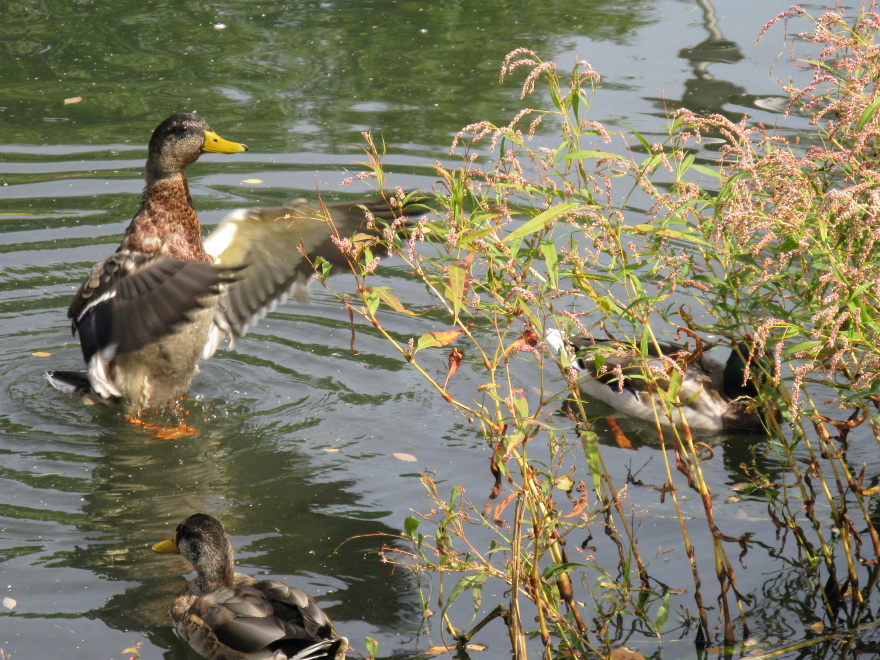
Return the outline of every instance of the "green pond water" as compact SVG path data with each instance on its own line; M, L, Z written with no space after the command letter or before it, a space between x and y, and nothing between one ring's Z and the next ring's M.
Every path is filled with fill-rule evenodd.
M136 1L37 0L0 4L0 515L0 598L15 600L0 608L0 649L14 658L113 659L139 641L141 658L189 658L191 653L172 631L168 608L190 570L182 559L151 554L149 545L170 535L178 522L195 511L211 512L227 525L241 571L283 579L311 591L360 653L367 635L379 641L379 657L415 658L432 646L452 643L436 614L425 619L415 578L380 562L376 553L413 510L429 508L418 473L431 470L444 490L460 483L479 507L492 486L487 450L473 428L454 414L372 329L361 328L352 354L348 313L319 285L309 306L287 303L256 325L234 351L222 350L202 367L184 406L197 435L167 440L109 410L84 406L45 383L46 368L79 369L82 356L65 316L70 299L91 265L114 251L140 200L146 142L157 123L173 112L198 111L222 137L249 144L248 154L203 156L189 171L190 190L204 226L211 227L234 207L279 205L295 197L349 198L370 193L366 183L339 184L360 168L364 130L384 138L392 186L431 188L435 160L455 166L448 147L461 127L484 119L506 124L523 106L548 102L541 97L519 100L521 79L498 83L499 64L512 49L526 46L565 69L584 58L603 76L591 115L615 131L631 125L652 140L664 135L664 107L686 106L803 131L804 118L784 116L777 78L797 74L773 62L785 51L781 26L756 46L758 30L788 4L779 1L613 3L556 1L360 2ZM755 548L738 577L755 602L748 615L758 639L801 638L816 609L788 596L799 587L768 548ZM639 531L644 544L673 551L658 556L651 569L656 578L683 590L676 615L693 609L690 575L677 527L653 488L630 488L633 501L651 511ZM650 429L621 421L634 449L619 449L609 424L599 421L607 464L623 480L627 470L641 469L640 480L657 485L665 480ZM759 437L725 439L705 468L708 482L731 488L742 479L735 472ZM763 503L745 501L718 510L719 523L730 536L762 529L768 542L774 538ZM657 645L656 640L622 631L618 641L660 658L694 657L693 630ZM430 307L430 298L397 260L382 261L379 282ZM387 323L400 338L443 328L432 314L417 318L387 314ZM488 647L473 657L509 657L507 631L495 621L474 640ZM489 582L482 597L485 612L505 601L504 586ZM698 556L711 563L711 539L701 524L692 538ZM467 597L450 612L457 625L468 626L473 604ZM481 381L465 364L454 385L467 393ZM692 497L688 516L701 517L702 504ZM339 275L332 285L344 291L354 283ZM437 354L435 367L445 374L445 355ZM535 374L524 363L523 388Z

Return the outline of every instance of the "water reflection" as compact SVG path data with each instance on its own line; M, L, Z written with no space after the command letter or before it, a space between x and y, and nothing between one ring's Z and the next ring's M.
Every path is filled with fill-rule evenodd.
M587 33L602 39L624 40L629 31L646 21L643 2L610 4L594 0L573 4L564 0L500 0L489 3L436 4L399 0L390 3L373 0L358 3L305 1L292 4L224 0L210 4L187 2L176 5L146 5L130 0L109 4L92 1L43 0L4 11L4 44L0 49L0 62L7 84L15 88L15 103L5 114L5 131L15 131L20 144L58 144L59 122L70 144L141 142L128 134L131 127L183 110L204 112L220 125L220 116L248 127L246 139L278 153L348 151L362 130L381 130L390 144L409 145L409 151L432 157L448 148L450 136L478 117L502 121L505 107L518 96L519 90L497 86L498 66L507 52L523 44L550 57L566 47L566 35ZM65 105L65 99L81 97L81 102Z
M702 113L722 112L727 104L744 105L746 98L745 89L731 82L716 78L709 70L711 64L716 63L733 64L744 58L738 45L724 37L718 24L716 12L710 0L696 0L703 12L703 25L709 35L706 40L692 47L685 48L679 51L679 56L688 60L691 64L693 76L686 81L680 106Z
M702 25L708 35L705 40L693 46L682 48L677 55L688 61L691 67L691 76L685 80L681 99L666 98L658 101L663 108L672 109L685 108L701 114L721 114L734 122L741 122L746 112L730 110L730 106L780 112L786 109L788 100L785 96L750 95L744 87L712 73L711 67L718 64L729 65L735 64L743 59L741 48L737 43L726 38L722 31L715 8L711 0L695 0L702 12Z
M723 470L715 477L729 486L750 482L751 478L759 474L772 482L782 478L783 470L780 457L773 454L768 450L767 436L760 433L715 432L702 429L692 429L693 440L703 448L702 457L704 461L711 461ZM626 416L600 402L583 400L584 411L590 429L596 433L600 444L624 450L623 456L635 457L640 452L648 456L654 455L662 447L661 438L655 425L647 421ZM570 400L562 407L561 412L573 420L579 418L578 407ZM632 470L628 470L628 479L640 483L638 472L641 465L637 459L630 463ZM667 448L672 448L674 439L672 430L663 427L662 432ZM650 484L654 487L662 486L659 482Z

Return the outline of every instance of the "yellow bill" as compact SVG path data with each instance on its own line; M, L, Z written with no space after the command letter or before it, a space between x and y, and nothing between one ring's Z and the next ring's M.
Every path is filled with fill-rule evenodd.
M152 546L152 551L159 553L170 553L179 554L175 539L167 539L157 543Z
M236 153L248 151L248 146L244 144L232 142L224 139L212 131L206 131L204 144L202 148L202 152L215 153Z

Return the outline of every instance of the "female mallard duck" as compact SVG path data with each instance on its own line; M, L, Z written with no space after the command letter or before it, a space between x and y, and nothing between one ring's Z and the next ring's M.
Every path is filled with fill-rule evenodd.
M685 402L680 411L673 411L673 418L682 415L690 428L721 431L764 432L765 427L752 399L759 394L753 378L746 379L746 359L749 354L749 346L742 344L731 352L725 365L701 353L685 365L678 397ZM659 393L651 389L651 383L642 376L642 372L636 360L613 351L621 346L610 340L599 340L577 337L565 340L559 331L554 329L546 332L545 341L556 356L563 350L566 364L570 363L579 373L578 386L581 391L596 400L600 401L625 414L653 422L657 419L664 425L671 425L670 419L664 412ZM683 351L682 347L661 342L660 347L663 356L672 356ZM657 352L652 349L649 353L660 373L667 371L670 365L661 361ZM598 367L594 355L604 357L603 367ZM587 351L588 346L600 350L591 352Z
M329 238L334 231L345 238L366 221L363 208L350 203L329 206L330 221L318 216L318 211L301 200L281 209L250 209L231 214L203 241L198 218L190 196L184 170L206 152L231 153L246 151L248 146L223 140L197 115L185 113L171 116L158 126L150 139L143 200L115 254L95 265L75 296L68 311L74 334L78 332L87 372L48 372L49 381L60 389L83 396L92 401L120 404L129 414L170 405L188 389L201 359L211 357L227 334L232 344L255 322L291 294L299 298L313 272L307 259L320 256L335 264L345 259ZM397 215L387 204L370 209L382 217Z
M191 563L198 575L186 585L172 606L171 613L177 630L196 652L207 658L229 660L266 658L276 660L344 659L348 645L347 639L338 635L331 621L308 594L283 582L271 580L256 581L253 577L234 572L232 547L222 525L213 517L201 513L190 516L178 525L175 538L156 543L152 549L160 553L179 553Z

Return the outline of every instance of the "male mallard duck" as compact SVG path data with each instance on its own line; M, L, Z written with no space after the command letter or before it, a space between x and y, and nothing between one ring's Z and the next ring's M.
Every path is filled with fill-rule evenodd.
M745 380L745 360L749 354L749 347L742 343L736 350L732 350L725 365L701 353L685 365L678 397L685 402L681 409L689 427L699 429L750 432L763 432L765 428L760 415L754 411L754 402L746 400L758 396L758 390L753 379ZM635 359L614 352L620 345L610 340L597 340L580 337L564 339L560 331L553 329L546 332L545 341L556 356L563 351L579 374L578 387L585 394L627 415L655 422L655 415L663 425L671 425L668 417L664 414L659 394L651 389ZM660 348L664 356L671 356L682 351L682 347L673 344L661 343ZM657 352L652 349L649 354L654 360L659 373L668 372L669 364L663 364ZM593 356L604 356L604 366L599 368ZM586 352L587 347L599 348L597 352ZM678 411L673 411L673 417L679 415Z
M279 581L257 579L234 571L233 550L221 523L207 514L199 513L189 517L178 525L175 538L156 543L152 548L157 553L179 553L192 564L197 573L196 577L186 585L171 607L171 613L177 630L196 652L207 658L229 660L265 658L273 660L344 659L348 645L347 639L338 635L331 621L310 596L302 590Z
M226 141L213 132L202 118L186 112L169 117L157 127L150 140L142 205L126 231L117 253L94 266L67 310L75 333L79 335L87 372L48 372L51 384L94 401L120 404L129 414L170 405L189 388L201 358L209 358L228 334L234 343L252 324L291 294L299 297L313 271L299 248L312 259L320 256L335 264L345 260L330 240L331 225L316 216L318 209L300 200L280 209L249 209L231 214L203 241L199 221L188 190L185 169L206 152L233 153L248 150L246 145ZM365 223L365 211L355 204L334 204L327 207L335 230L344 238ZM383 217L398 215L388 204L374 204L370 210Z

